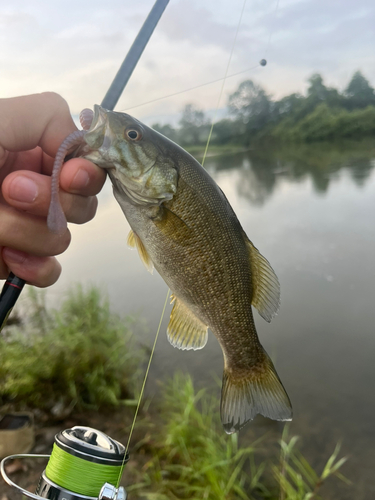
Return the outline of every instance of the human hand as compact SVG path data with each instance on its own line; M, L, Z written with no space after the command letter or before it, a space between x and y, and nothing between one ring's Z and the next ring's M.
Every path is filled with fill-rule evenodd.
M6 278L10 271L31 284L41 287L49 286L57 280L62 268L54 256L64 252L69 245L71 236L68 229L63 235L52 234L48 229L46 222L51 194L50 177L55 155L62 141L76 129L67 105L63 98L53 93L45 93L0 100L0 278ZM96 194L101 190L105 180L105 171L85 159L76 158L64 163L60 179L60 201L68 221L80 224L91 220L95 214L97 206Z

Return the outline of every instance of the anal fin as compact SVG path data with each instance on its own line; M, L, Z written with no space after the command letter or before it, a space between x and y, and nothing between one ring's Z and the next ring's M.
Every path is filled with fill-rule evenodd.
M153 263L151 259L148 254L148 253L141 240L136 233L132 230L130 230L127 240L127 243L130 248L137 248L140 257L147 270L152 274L153 272Z
M170 320L167 330L167 337L172 346L176 347L182 350L196 350L201 349L206 345L208 335L207 331L208 327L201 322L189 309L184 303L179 300L173 295L171 295L171 301L174 305L171 313Z
M251 263L253 290L252 304L258 311L261 316L268 322L277 314L280 304L280 286L279 281L275 273L267 259L263 257L255 246L245 237L245 239L249 254L249 258Z

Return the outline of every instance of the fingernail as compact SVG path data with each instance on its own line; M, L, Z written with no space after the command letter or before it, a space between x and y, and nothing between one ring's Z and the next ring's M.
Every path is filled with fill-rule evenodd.
M87 186L90 180L89 176L86 170L82 169L79 169L72 181L70 187L70 188L74 190L78 190L83 188Z
M3 251L3 256L5 260L11 263L14 263L19 264L23 263L27 260L28 256L29 255L24 252L23 252L13 249L4 246Z
M16 176L13 180L10 185L9 190L9 194L10 198L16 201L21 202L30 203L34 202L37 197L38 193L38 187L34 181L27 177L23 176Z

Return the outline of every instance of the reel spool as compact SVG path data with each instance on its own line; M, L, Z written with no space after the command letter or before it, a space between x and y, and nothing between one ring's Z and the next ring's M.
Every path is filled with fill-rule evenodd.
M1 474L8 485L14 487L24 495L35 500L42 500L46 499L55 500L127 500L127 493L123 487L118 488L113 485L118 483L123 468L129 458L123 445L98 430L83 426L77 426L58 433L55 437L55 441L51 455L40 455L26 454L9 456L2 460L0 467ZM38 485L34 494L22 488L9 479L5 471L6 462L16 458L50 458L47 466L40 477Z

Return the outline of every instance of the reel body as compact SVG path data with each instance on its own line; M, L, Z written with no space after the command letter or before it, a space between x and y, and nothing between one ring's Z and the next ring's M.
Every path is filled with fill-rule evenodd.
M47 499L54 500L126 500L127 496L125 488L113 486L118 483L125 465L129 458L124 446L100 431L89 427L81 426L76 426L59 433L55 436L54 448L51 455L44 455L22 454L9 456L2 460L0 467L1 473L6 483L20 491L24 495L35 500ZM41 475L34 495L13 482L5 472L5 463L16 458L50 458L47 466Z

